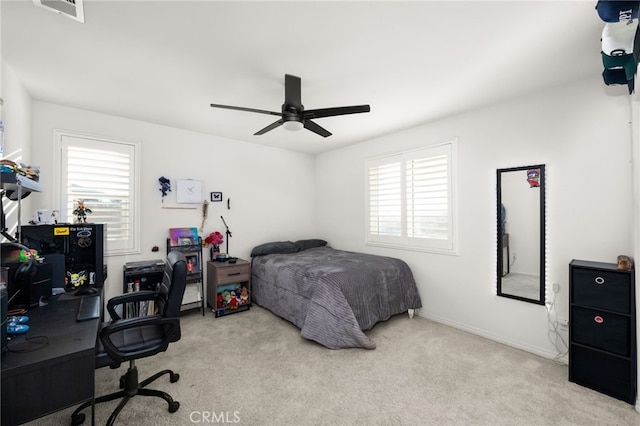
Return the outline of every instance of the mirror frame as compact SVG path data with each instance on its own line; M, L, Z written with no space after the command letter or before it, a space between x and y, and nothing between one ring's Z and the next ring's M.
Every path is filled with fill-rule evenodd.
M497 295L504 297L542 305L544 305L546 300L546 250L545 237L546 233L545 228L545 212L546 208L545 203L545 189L546 185L545 168L544 164L509 168L497 169L497 208L496 212L497 250ZM539 274L540 278L538 299L534 299L502 292L503 262L504 251L502 245L503 236L501 218L502 194L501 182L503 173L518 171L524 171L530 169L540 169L540 174L539 178L540 186L540 198L539 202L540 208L539 238L540 244Z

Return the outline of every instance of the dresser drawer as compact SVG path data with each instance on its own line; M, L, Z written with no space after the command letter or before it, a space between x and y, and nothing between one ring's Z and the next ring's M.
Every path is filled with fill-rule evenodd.
M215 282L218 284L238 282L249 281L250 275L250 268L248 264L244 264L240 265L232 265L221 267L216 268L216 275Z
M571 299L574 304L609 310L624 313L630 313L631 299L631 275L628 273L605 270L597 270L585 268L574 268L571 269Z
M586 348L574 344L570 345L569 376L570 381L590 388L606 394L615 398L620 399L632 404L635 402L635 383L633 376L635 373L629 361L613 355Z
M628 357L631 351L630 342L630 317L628 316L613 314L574 305L571 309L571 315L570 324L572 336L572 342L578 343L603 350L623 356Z

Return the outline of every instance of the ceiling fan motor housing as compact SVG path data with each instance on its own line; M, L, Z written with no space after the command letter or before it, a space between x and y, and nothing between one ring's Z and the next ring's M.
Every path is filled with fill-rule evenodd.
M304 108L301 104L301 109L296 108L295 106L289 105L285 103L282 106L282 119L284 122L288 121L292 121L303 122L303 113Z
M304 128L323 137L331 136L331 132L316 124L312 119L336 116L348 114L365 113L370 111L369 105L363 105L317 109L305 111L301 101L301 79L296 76L285 74L285 101L281 109L281 113L258 109L217 104L211 104L211 107L230 109L272 115L280 116L281 118L255 133L253 135L261 135L281 126L289 130L297 130Z

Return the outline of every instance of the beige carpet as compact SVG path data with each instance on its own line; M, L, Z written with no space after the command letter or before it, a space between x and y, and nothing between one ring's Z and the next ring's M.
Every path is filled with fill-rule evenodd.
M527 274L515 273L509 273L509 274L501 278L501 288L503 293L527 298L536 300L540 300L540 278L541 277Z
M567 381L567 366L418 317L411 320L403 315L377 325L368 333L377 344L376 350L353 349L330 350L300 337L298 328L255 305L250 311L215 319L209 311L204 318L197 312L185 313L182 318L183 338L171 346L167 352L138 362L141 379L165 368L172 368L182 376L177 383L171 384L166 375L152 386L169 392L182 405L176 413L169 414L164 400L139 396L132 399L120 415L116 425L176 425L211 424L268 425L639 425L640 415L630 405ZM119 370L96 370L98 395L116 390L119 376L125 372L124 366ZM71 408L30 423L36 425L69 425ZM103 424L116 403L110 402L96 407L97 424Z

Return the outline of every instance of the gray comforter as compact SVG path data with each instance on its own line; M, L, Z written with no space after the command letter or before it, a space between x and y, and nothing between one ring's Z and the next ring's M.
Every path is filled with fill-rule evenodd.
M411 270L405 262L399 259L338 250L327 247L318 247L291 254L272 254L252 258L252 301L296 325L304 338L313 340L331 349L358 347L373 349L376 344L362 332L371 329L377 322L386 320L397 314L421 307L421 302Z

